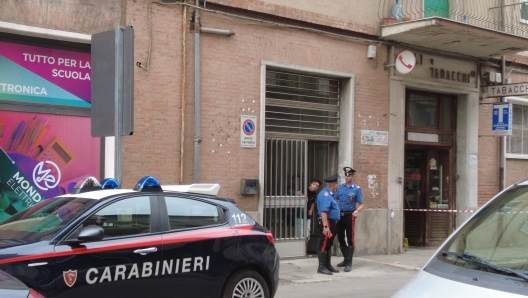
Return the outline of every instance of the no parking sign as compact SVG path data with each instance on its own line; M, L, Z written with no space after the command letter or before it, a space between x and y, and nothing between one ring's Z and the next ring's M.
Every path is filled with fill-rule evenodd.
M250 115L241 115L240 139L240 144L242 148L255 148L257 139L256 138L256 123L257 117Z

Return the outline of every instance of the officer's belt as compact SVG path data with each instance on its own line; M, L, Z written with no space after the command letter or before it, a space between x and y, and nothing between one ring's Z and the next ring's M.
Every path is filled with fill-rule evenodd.
M353 211L342 212L340 213L342 217L346 216L351 216L355 210Z
M327 218L327 221L330 221L334 223L337 223L338 220L334 220L334 219ZM320 217L318 217L318 220L321 225L322 218Z

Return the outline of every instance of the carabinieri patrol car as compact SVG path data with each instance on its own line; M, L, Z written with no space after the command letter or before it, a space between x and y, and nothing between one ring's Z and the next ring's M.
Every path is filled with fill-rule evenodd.
M115 181L110 179L99 182L94 178L90 177L79 182L72 193L49 199L16 214L0 223L0 297L80 297L260 297L267 298L275 296L278 284L279 257L275 248L272 234L239 209L232 200L217 198L219 184L199 184L176 186L162 186L152 177L148 176L141 179L132 190L120 189Z

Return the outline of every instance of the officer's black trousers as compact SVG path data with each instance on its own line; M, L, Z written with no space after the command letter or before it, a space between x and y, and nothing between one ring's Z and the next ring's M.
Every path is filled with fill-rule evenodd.
M321 219L319 219L318 226L320 234L319 239L318 251L324 252L331 251L331 248L333 244L337 231L337 221L329 219L327 220L328 222L329 228L332 235L329 238L329 235L324 235L323 232L323 225L321 221Z
M355 221L355 217L352 214L344 216L341 216L340 220L337 223L337 235L340 246L350 246L355 247L354 232ZM346 243L345 240L345 236L346 238Z

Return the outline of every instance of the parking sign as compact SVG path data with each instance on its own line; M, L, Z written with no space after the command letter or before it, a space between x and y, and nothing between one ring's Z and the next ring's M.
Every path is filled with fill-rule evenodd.
M257 117L252 115L241 115L240 132L240 146L243 148L256 148L257 139L256 134L256 130L257 126L256 125Z
M494 135L505 136L510 136L512 133L512 120L513 114L512 116L513 111L511 103L493 103L492 126L492 132Z

